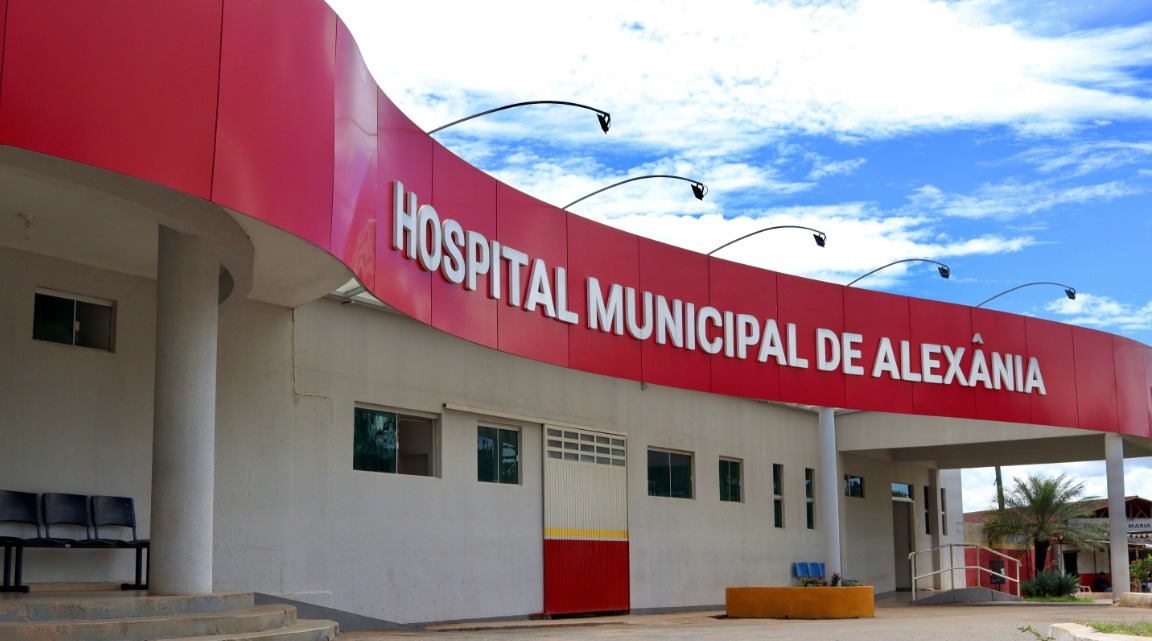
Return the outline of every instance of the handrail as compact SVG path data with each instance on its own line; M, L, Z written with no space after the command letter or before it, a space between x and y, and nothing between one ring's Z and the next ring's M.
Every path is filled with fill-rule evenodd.
M908 556L911 565L912 585L912 600L917 601L918 583L920 579L936 576L948 572L950 581L950 589L956 590L955 570L975 570L1000 577L1010 584L1015 584L1016 590L1016 596L1020 596L1020 578L1021 560L982 545L964 543L960 544L951 543L929 549L911 552ZM1003 571L997 572L979 565L971 566L964 564L958 566L953 563L952 549L958 547L963 549L972 548L987 551L993 555L1001 557L1015 564L1015 578ZM916 563L917 555L939 551L948 548L948 568L940 568L917 576Z

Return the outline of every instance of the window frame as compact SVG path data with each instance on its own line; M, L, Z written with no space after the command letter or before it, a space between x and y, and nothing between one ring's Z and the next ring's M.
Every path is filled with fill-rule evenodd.
M695 498L694 480L695 476L694 464L695 458L694 453L690 452L660 448L648 447L646 456L648 479L648 496L659 498L670 498L691 500ZM672 457L681 457L687 459L688 478L687 483L688 495L678 495L673 490L673 472ZM668 494L654 493L658 489L654 484L652 459L654 454L667 456L667 467L669 476L667 485Z
M477 482L501 485L522 485L522 474L523 430L516 426L502 425L483 422L477 425ZM486 479L482 477L480 441L482 430L496 430L496 437L495 468L496 473L494 479ZM515 435L515 480L505 480L503 469L504 462L501 451L505 443L503 437L505 433Z
M435 414L358 402L353 407L353 456L352 471L412 477L440 478L441 470L441 438L442 420L440 416ZM373 412L386 415L391 413L395 418L396 443L394 452L395 462L392 470L363 469L356 466L357 433L356 418L360 412ZM428 424L429 451L424 453L426 473L414 473L410 471L401 471L402 456L411 456L402 450L401 432L404 421L424 423Z
M772 463L772 470L773 510L774 527L782 529L786 526L786 522L784 498L784 464Z
M34 291L32 340L113 353L116 351L117 301L45 288L37 287ZM71 309L69 320L71 327L68 341L53 336L50 319L41 317L40 313L43 305L49 304L53 301L69 302ZM86 334L82 325L82 316L88 316L97 309L106 321L107 336L101 330L100 335L107 341L98 343L84 339Z
M812 530L816 530L815 507L815 490L816 476L814 468L805 468L805 486L806 508L806 529Z
M743 478L743 460L731 457L725 457L721 456L719 459L719 489L720 501L725 502L744 503ZM732 467L735 466L735 478L736 496L734 499L731 494L732 480ZM724 474L726 466L728 474Z
M862 476L850 474L844 474L843 492L846 497L863 499L866 495L865 486L865 480ZM859 488L858 493L854 492L853 488Z

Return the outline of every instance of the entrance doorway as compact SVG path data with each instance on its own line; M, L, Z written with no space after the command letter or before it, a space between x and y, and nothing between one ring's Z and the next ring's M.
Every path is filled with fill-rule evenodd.
M913 517L914 509L914 503L909 499L894 497L892 503L894 568L895 590L900 591L910 591L912 587L912 577L910 563L908 557L914 550L914 538L913 533L914 521Z

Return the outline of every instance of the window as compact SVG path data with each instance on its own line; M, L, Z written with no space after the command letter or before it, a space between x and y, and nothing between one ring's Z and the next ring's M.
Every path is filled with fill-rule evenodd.
M913 500L913 488L911 484L903 483L892 483L891 486L892 498Z
M626 467L625 438L574 429L565 429L548 427L546 431L545 449L547 458L572 462L590 463L609 466Z
M948 535L947 520L947 513L946 488L940 488L939 508L941 520L941 535L946 536Z
M45 290L36 291L34 306L33 339L110 351L114 351L114 327L115 307L114 302Z
M368 408L356 407L354 415L354 455L353 466L354 470L425 476L435 475L436 419Z
M478 481L496 483L519 484L519 432L514 429L478 426L477 459Z
M811 468L805 468L805 475L806 516L807 529L815 529L814 483L815 481L815 470Z
M849 475L844 475L844 492L845 496L849 497L864 498L864 480L862 477Z
M741 476L741 462L737 460L721 458L719 462L719 481L720 501L742 502L742 496L741 487L742 483Z
M773 476L774 514L774 524L776 528L784 528L783 472L783 465L777 464L773 464L772 471Z
M693 498L692 483L692 456L688 454L656 450L648 450L648 496L682 498Z
M930 502L931 494L929 486L923 486L924 492L923 491L924 502L924 512L925 534L931 534L931 520L932 522L930 507Z

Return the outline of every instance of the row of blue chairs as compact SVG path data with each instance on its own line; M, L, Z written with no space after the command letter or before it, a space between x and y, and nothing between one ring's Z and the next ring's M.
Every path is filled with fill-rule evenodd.
M121 588L127 590L146 590L148 586L144 573L144 552L149 549L149 540L137 538L133 498L128 497L92 496L64 493L36 493L7 490L0 491L0 542L4 550L4 576L0 592L28 592L30 587L23 584L23 553L26 548L89 549L132 549L136 553L135 582L122 584ZM131 538L112 538L116 535L130 535Z
M793 562L793 570L796 580L806 579L825 580L825 563L815 562Z

